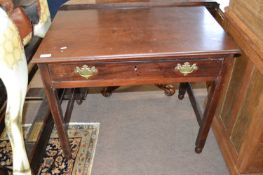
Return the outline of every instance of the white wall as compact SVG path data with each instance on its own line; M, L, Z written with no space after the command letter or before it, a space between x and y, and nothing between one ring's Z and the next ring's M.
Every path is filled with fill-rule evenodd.
M228 6L230 1L231 0L218 0L216 1L220 4L220 8L224 11L224 8Z

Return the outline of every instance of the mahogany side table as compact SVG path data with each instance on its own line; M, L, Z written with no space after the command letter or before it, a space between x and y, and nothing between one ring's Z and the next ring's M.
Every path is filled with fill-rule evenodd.
M57 94L57 89L64 88L120 86L132 85L181 83L190 82L211 82L211 87L208 97L207 105L203 115L198 110L194 109L199 119L200 127L196 141L196 145L195 152L200 153L204 146L217 105L226 71L231 68L234 56L240 53L238 48L231 38L215 20L205 7L184 7L164 6L166 7L155 6L151 3L149 6L125 8L72 10L66 11L59 11L49 31L43 40L34 57L33 62L38 64L51 111L53 116L63 150L66 156L70 157L70 148L66 128Z

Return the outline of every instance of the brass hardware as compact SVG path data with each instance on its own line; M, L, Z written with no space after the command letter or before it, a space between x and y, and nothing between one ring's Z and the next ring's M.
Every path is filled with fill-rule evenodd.
M176 67L175 66L175 70L180 72L181 73L185 76L191 73L196 70L198 70L198 67L195 62L193 65L189 65L191 64L188 62L186 62L182 65L178 63Z
M88 79L92 76L98 73L98 71L95 66L90 67L86 65L83 65L81 68L77 66L75 69L75 72L78 73L79 73L79 75L87 79Z

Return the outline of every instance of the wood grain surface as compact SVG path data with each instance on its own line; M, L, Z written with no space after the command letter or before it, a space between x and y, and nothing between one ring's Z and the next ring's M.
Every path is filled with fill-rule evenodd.
M67 62L80 60L84 61L101 60L108 60L133 59L151 57L157 58L170 56L177 57L183 57L192 56L200 57L205 55L208 57L217 55L218 57L239 53L239 50L232 40L215 20L205 7L162 7L164 8L134 9L121 9L107 10L103 9L97 10L65 11L60 11L55 18L51 27L34 57L33 62L37 63L46 62ZM50 57L40 58L44 54L49 54Z

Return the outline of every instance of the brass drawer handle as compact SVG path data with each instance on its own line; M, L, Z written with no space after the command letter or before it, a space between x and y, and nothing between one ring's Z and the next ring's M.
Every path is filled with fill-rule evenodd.
M186 62L182 65L178 63L176 67L175 66L175 70L180 72L181 73L185 76L191 73L196 70L198 70L198 66L195 64L197 63L195 63L191 65L190 64L189 62Z
M92 76L98 73L98 71L95 66L90 67L86 65L83 65L81 68L77 66L75 69L75 73L79 73L79 75L87 79L88 79Z

